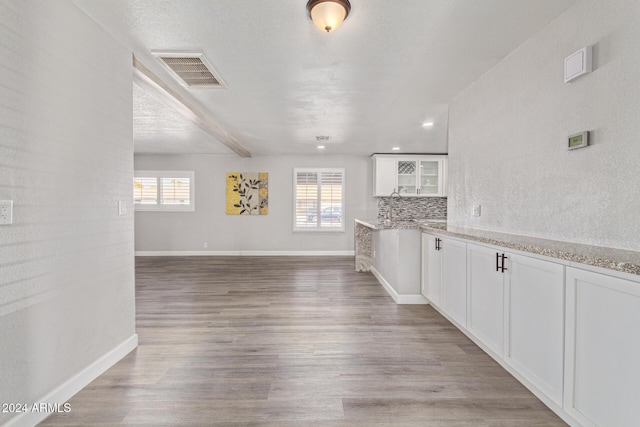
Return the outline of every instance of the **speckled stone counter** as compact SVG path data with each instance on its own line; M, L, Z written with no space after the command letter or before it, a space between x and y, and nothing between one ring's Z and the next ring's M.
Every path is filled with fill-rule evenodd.
M355 268L357 272L363 272L370 271L372 264L372 234L373 228L356 220L355 223Z
M377 219L356 219L355 235L356 271L369 271L372 264L371 233L375 230L392 229L415 229L487 244L550 257L572 263L582 264L640 276L640 252L537 238L496 232L451 226L442 220L403 220L386 223Z
M376 219L355 219L355 269L359 272L365 272L370 271L373 262L372 245L372 232L376 230L391 229L421 229L426 223L432 227L445 226L444 220L435 220L441 222L430 222L427 220L399 220L391 222L387 222Z
M421 229L423 223L415 220L401 220L390 222L381 221L377 220L371 220L355 219L356 224L363 225L371 230L392 229Z
M442 235L474 241L550 257L566 261L598 267L636 275L640 275L640 252L580 244L516 235L451 226L443 224L421 224L421 230Z

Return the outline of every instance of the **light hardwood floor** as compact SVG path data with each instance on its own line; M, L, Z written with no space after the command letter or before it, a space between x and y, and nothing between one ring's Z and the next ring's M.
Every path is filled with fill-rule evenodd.
M53 415L40 425L50 426L111 426L115 425L158 426L465 426L560 426L565 424L487 355L429 306L397 306L371 274L355 272L352 257L144 257L136 261L137 331L141 342L138 348L70 400L72 412Z

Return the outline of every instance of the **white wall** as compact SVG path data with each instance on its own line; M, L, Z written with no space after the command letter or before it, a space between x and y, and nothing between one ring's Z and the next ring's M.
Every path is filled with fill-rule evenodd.
M56 403L45 399L48 394L125 341L135 340L133 228L133 215L117 216L117 200L131 200L133 163L131 55L68 1L4 0L0 6L0 199L12 199L15 204L13 226L0 226L0 403ZM0 413L0 425L16 414Z
M135 155L135 170L195 170L195 212L189 213L135 212L135 251L207 251L211 252L228 251L234 252L243 251L293 252L304 251L354 251L354 217L376 217L376 202L372 195L371 159L367 156L340 156L322 155L300 156L264 156L244 159L234 155L140 155ZM345 207L346 232L293 232L293 167L330 167L345 168L346 201ZM269 214L263 216L255 215L249 216L225 215L225 182L226 172L269 172ZM204 241L208 242L208 249L203 248Z
M640 178L640 54L640 3L636 0L580 0L458 96L450 105L448 218L450 224L591 244L640 250ZM564 57L587 45L594 45L594 72L569 84L563 84ZM571 151L565 149L567 136L585 130L592 131L592 147ZM482 216L474 219L471 215L473 204L482 204Z

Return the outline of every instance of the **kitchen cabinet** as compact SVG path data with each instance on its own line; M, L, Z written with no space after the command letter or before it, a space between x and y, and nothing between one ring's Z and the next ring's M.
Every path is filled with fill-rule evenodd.
M479 245L467 244L468 309L468 330L497 355L502 356L504 329L504 280L506 268L500 264L506 262L506 255L501 251Z
M504 305L505 331L504 360L512 367L559 406L562 406L563 392L564 338L564 266L556 263L508 252L508 269L506 277Z
M640 351L640 284L620 278L568 267L566 271L566 358L564 410L585 426L637 426L640 419Z
M467 300L466 289L466 243L458 240L448 238L442 239L440 247L443 252L442 259L442 308L447 315L460 325L466 327L467 320L466 311Z
M373 155L373 177L374 181L373 185L374 197L382 196L383 197L387 197L397 189L397 159L393 156L387 156Z
M401 196L414 197L446 197L447 161L447 155L412 155L408 156L390 155L373 155L374 197L386 197L396 190Z
M423 252L422 291L427 300L439 309L452 320L465 328L467 320L466 261L466 243L455 239L439 237L423 233L423 247L426 247L426 252Z
M467 244L468 308L468 330L497 357L502 359L558 405L562 406L563 376L564 267L559 264L513 253L497 248L473 244Z
M421 283L421 293L433 306L441 307L442 271L442 253L439 249L439 244L441 239L433 235L422 233L422 260Z
M423 233L422 291L431 304L542 400L547 405L571 425L594 426L636 426L640 417L638 398L640 394L640 343L640 278L630 274L614 272L561 259L555 259L456 237L441 235L435 231ZM466 301L466 317L460 313L461 301ZM466 287L464 295L459 285L466 277Z

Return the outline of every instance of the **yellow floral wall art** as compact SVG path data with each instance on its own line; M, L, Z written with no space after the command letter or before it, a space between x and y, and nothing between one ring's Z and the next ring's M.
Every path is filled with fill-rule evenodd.
M226 214L231 215L268 215L268 173L264 172L227 172L226 177Z

